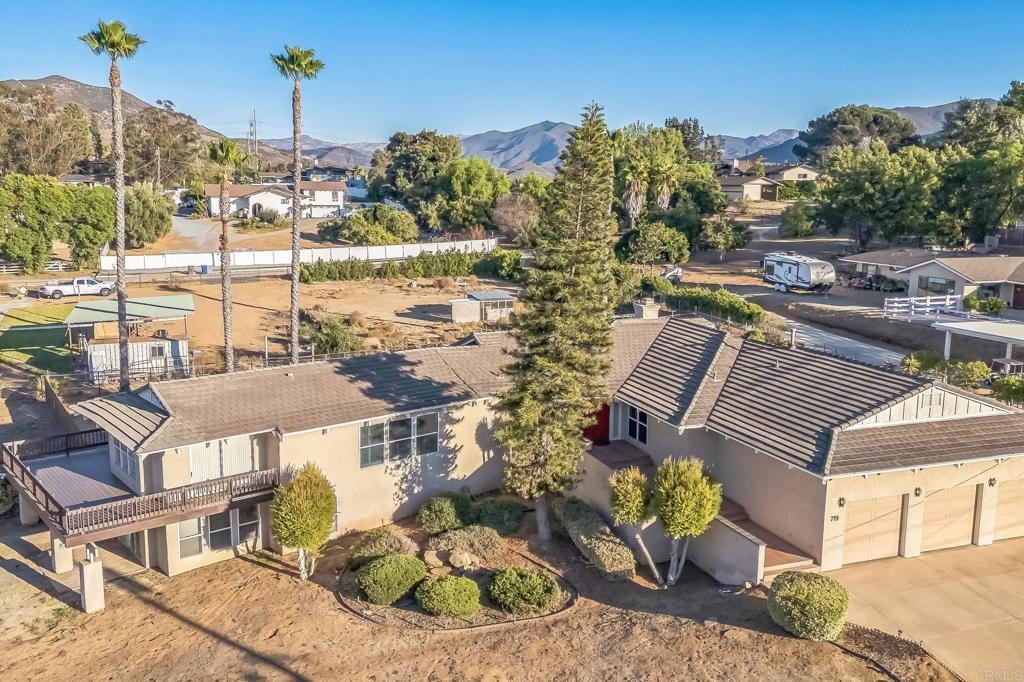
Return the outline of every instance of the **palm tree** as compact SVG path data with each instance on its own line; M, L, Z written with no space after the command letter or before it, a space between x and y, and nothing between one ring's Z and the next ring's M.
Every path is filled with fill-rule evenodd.
M292 222L292 236L290 326L290 351L292 364L297 364L299 357L299 289L300 267L300 238L299 225L301 202L301 101L300 80L315 78L325 65L322 61L316 59L314 50L286 45L282 54L271 55L271 59L281 75L293 81L292 107L293 125L293 191L291 212Z
M679 189L680 184L678 174L678 166L673 159L666 154L662 153L656 156L650 164L650 179L651 189L655 196L655 206L662 211L668 209L672 195Z
M234 354L233 350L230 261L231 256L228 246L229 187L233 172L248 163L248 157L233 140L223 137L220 141L208 143L208 159L218 166L220 187L219 200L219 210L221 223L220 252L222 296L222 310L224 329L225 366L228 373L234 372Z
M107 55L110 59L109 81L112 107L112 150L114 158L116 277L119 347L120 391L130 390L125 271L125 199L123 125L123 114L121 100L121 77L117 59L131 59L145 41L137 35L128 32L121 21L108 22L99 21L97 29L79 37L96 55Z
M626 157L623 161L622 171L623 191L622 201L629 221L630 230L635 229L637 220L643 208L647 196L649 171L647 161L642 155L634 153Z

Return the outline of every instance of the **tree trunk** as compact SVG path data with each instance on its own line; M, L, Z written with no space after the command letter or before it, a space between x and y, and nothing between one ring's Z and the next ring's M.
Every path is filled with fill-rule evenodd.
M114 159L116 279L119 362L119 391L130 391L129 369L128 333L126 303L127 299L125 275L125 195L123 127L123 120L120 73L116 60L112 59L109 74L112 108L112 151Z
M222 178L220 189L220 218L221 222L220 251L222 298L222 310L224 334L225 369L229 373L234 371L234 355L233 346L232 323L231 274L230 252L228 248L228 219L229 199L227 174L227 169L223 169L225 174Z
M306 562L306 550L301 548L298 551L298 562L299 576L300 580L307 580L309 575Z
M552 534L548 514L547 495L541 495L535 499L535 505L536 519L539 539L546 542L552 540Z
M300 272L300 230L299 225L301 206L301 100L299 81L295 79L292 100L293 130L293 191L291 212L292 222L292 242L290 304L290 346L291 364L299 364L299 294Z
M659 586L664 586L664 581L659 570L644 542L641 533L642 527L638 525L632 528L636 542L647 564Z
M671 538L670 549L670 564L668 569L667 580L667 585L674 585L678 561L679 547L679 538Z
M674 584L676 583L684 568L690 538L688 535L684 540L677 564L676 565L674 571L670 577L670 584ZM678 543L678 540L673 539L673 544Z

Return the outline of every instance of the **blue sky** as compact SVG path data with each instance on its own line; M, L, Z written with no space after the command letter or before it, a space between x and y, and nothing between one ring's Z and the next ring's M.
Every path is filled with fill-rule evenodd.
M479 2L332 1L244 2L33 2L2 0L0 8L7 29L0 59L0 78L34 78L56 73L93 84L106 83L106 64L75 39L101 19L120 19L148 40L136 59L123 66L124 88L148 101L167 98L211 128L230 134L244 134L251 109L257 112L261 137L283 137L290 133L290 88L269 63L268 54L286 43L315 48L327 67L320 78L304 86L304 132L331 141L383 141L392 131L434 128L450 133L510 130L543 120L576 122L580 108L593 99L605 106L611 126L638 120L660 122L668 115L698 115L709 132L748 135L784 127L803 127L809 119L840 104L859 102L888 106L937 104L963 97L999 97L1012 79L1024 79L1024 42L1020 39L1024 2L801 2L762 3L557 1Z

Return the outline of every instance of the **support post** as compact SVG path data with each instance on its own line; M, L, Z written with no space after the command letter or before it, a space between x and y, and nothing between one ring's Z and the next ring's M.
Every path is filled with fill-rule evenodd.
M1006 359L1012 359L1013 353L1014 344L1009 341L1006 345L1006 356L1005 354Z
M944 348L943 356L945 360L949 360L950 356L951 346L951 332L947 330L945 333Z
M61 574L69 572L73 570L74 566L72 551L63 541L60 537L51 531L50 535L51 545L51 570L56 574Z
M103 579L102 562L97 558L88 558L79 564L80 591L81 608L85 613L93 613L105 609L104 581Z
M19 491L18 495L19 515L19 520L22 526L31 526L40 522L40 518L32 502L28 496Z

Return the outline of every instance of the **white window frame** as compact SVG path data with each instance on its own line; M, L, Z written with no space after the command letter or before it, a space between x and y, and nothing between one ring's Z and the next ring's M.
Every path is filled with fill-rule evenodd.
M630 439L642 444L646 445L648 441L649 419L649 413L629 405L627 415L627 435Z
M243 526L248 527L255 526L255 538L258 542L261 538L262 522L262 515L259 510L259 505L250 505L255 507L257 511L257 520L240 524L239 508L227 510L229 517L229 527L211 532L210 523L210 518L216 514L198 517L199 527L199 533L185 536L180 534L181 524L192 519L179 522L176 526L179 531L178 540L178 557L182 560L233 550L237 547L249 541L242 537ZM195 540L198 536L201 540L201 549L200 553L183 556L181 552L181 544L183 540ZM211 545L211 536L216 533L230 533L230 545L215 549Z
M114 448L115 458L117 465L121 471L127 474L134 480L138 480L139 462L139 456L123 443L116 439L111 439Z
M442 420L442 411L429 411L396 416L384 422L367 422L361 425L359 435L360 468L367 468L384 464L390 461L396 461L422 455L432 455L440 451L440 436ZM409 420L410 424L408 436L391 440L391 422ZM383 425L383 441L374 441L369 443L363 442L364 434L369 428ZM384 446L383 459L378 462L367 462L363 452L382 445ZM435 430L419 432L420 418L436 415L436 426ZM397 456L392 453L392 443L406 442L410 443L410 452L404 456ZM435 436L436 447L429 452L421 452L420 443L420 436L424 437Z

